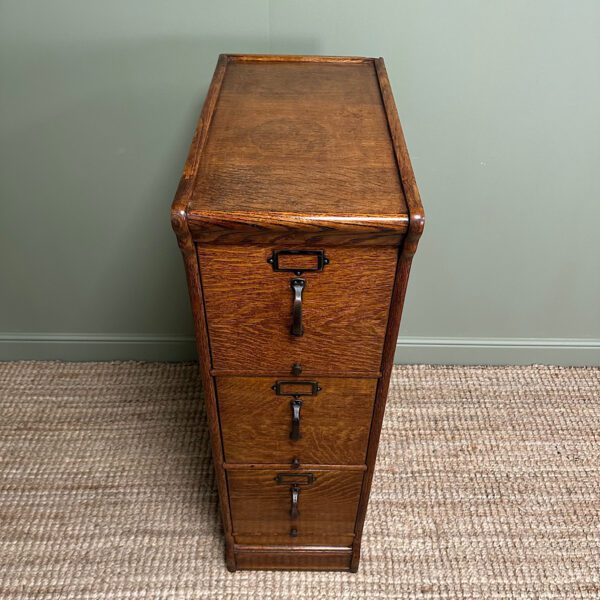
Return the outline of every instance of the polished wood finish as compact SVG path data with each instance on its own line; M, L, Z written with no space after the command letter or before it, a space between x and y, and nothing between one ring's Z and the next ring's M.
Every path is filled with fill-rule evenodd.
M284 471L295 468L294 464L286 463L275 464L267 463L229 463L225 462L222 466L227 470L269 469L277 471ZM367 471L367 464L342 464L336 465L328 464L326 468L337 471L342 471L346 470L351 471ZM303 463L297 466L302 468L307 471L312 471L317 470L323 467L322 463L315 464L309 463Z
M380 83L382 96L387 115L399 169L410 213L409 230L401 246L397 269L381 366L382 374L377 391L367 457L367 467L357 519L356 534L350 570L356 572L359 564L362 535L375 465L385 407L404 302L412 262L420 238L424 228L425 217L411 163L383 59L379 58L375 63Z
M295 545L350 546L353 542L356 516L364 471L358 471L288 469L284 471L272 470L236 470L227 472L229 486L231 511L234 527L233 535L236 543L255 545ZM291 500L291 486L294 481L299 481L298 518L290 518ZM289 483L277 483L276 476L282 473L288 475ZM315 476L314 483L303 483L305 475ZM298 533L294 538L289 534L293 528Z
M238 569L293 570L337 570L348 571L350 567L352 552L350 548L307 547L281 546L251 546L235 545L235 558Z
M196 183L188 207L191 226L203 230L229 226L234 230L245 229L265 231L297 229L300 224L323 233L340 229L342 234L371 232L378 238L382 225L387 235L403 233L408 226L408 215L375 70L370 62L340 63L336 61L314 63L291 61L233 61L229 65L204 151L199 165ZM266 212L275 217L260 218Z
M219 59L172 208L171 219L184 259L194 317L224 532L228 569L307 569L356 570L399 324L410 266L425 220L383 60L359 57L222 55ZM292 279L296 274L275 272L267 260L274 250L323 250L331 261L319 272L303 272L302 337L292 335ZM277 396L270 386L279 380L318 380L321 389L316 396L301 396L301 439L290 440L292 396ZM294 265L312 258L286 257ZM293 478L299 478L297 496L292 496ZM288 474L285 483L277 483L277 475ZM287 392L303 388L287 385Z
M201 214L189 213L188 218L190 230L197 241L209 243L249 244L262 243L280 244L293 243L364 246L397 246L408 229L408 215L344 215L308 217L294 213L272 212L269 216L269 221L265 222L263 213L229 211L229 212L204 210Z
M302 397L300 425L301 438L297 441L290 440L292 398L288 396L277 396L272 387L277 378L217 377L217 392L225 457L227 463L277 463L290 465L296 457L301 464L354 465L365 465L367 446L377 379L315 378L322 390L316 395Z
M395 274L397 249L393 247L323 247L330 262L322 271L301 275L306 281L303 305L304 336L296 338L290 335L292 296L290 282L294 275L286 272L275 272L267 261L272 251L272 246L235 245L198 245L198 250L214 370L239 371L267 374L274 371L289 372L293 363L301 363L304 374L314 373L365 372L375 376L379 371L389 309Z
M216 402L214 381L210 373L211 366L209 358L210 352L205 314L203 308L203 297L195 245L187 221L187 207L192 189L201 151L205 143L213 111L216 104L221 83L223 79L227 62L227 55L220 55L210 88L206 97L175 197L171 209L171 224L176 235L179 247L182 253L186 273L188 289L194 320L197 350L200 360L200 367L213 460L215 464L215 475L219 497L219 504L225 538L225 561L228 569L233 572L236 568L233 545L232 529L227 486L225 472L222 467L223 461L222 446Z

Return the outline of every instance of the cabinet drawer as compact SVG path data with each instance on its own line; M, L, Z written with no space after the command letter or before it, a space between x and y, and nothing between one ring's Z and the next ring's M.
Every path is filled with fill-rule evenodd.
M234 537L237 544L278 545L309 545L348 546L352 544L358 503L363 477L363 470L302 470L279 471L273 470L235 469L227 472Z
M289 372L293 363L300 363L305 373L356 373L377 374L379 370L397 259L397 249L393 247L336 247L314 249L314 254L276 254L276 265L268 262L280 248L252 246L199 245L197 249L207 318L213 368L218 372L265 374L272 372ZM303 335L293 335L294 323L302 329ZM303 288L292 286L293 279L302 281ZM292 313L301 306L301 320ZM325 257L325 262L319 266L319 256ZM297 269L285 271L273 270L277 266L281 269Z
M227 463L255 463L290 464L295 457L303 464L364 464L377 380L371 379L336 378L320 377L309 380L302 378L284 380L268 377L216 377L217 392L225 457Z

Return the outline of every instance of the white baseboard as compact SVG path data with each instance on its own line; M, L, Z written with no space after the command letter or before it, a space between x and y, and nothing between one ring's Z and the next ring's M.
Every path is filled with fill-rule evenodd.
M394 362L401 364L515 365L538 364L551 364L563 366L600 366L600 339L536 338L451 338L401 337L398 341ZM0 360L55 360L88 361L127 360L171 361L196 360L195 340L190 336L174 336L122 334L59 334L49 333L39 334L1 333L0 338Z

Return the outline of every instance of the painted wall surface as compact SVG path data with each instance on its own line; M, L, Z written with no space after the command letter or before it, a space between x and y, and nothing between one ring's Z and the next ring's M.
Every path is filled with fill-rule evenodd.
M265 52L385 56L426 211L427 227L414 263L397 360L421 362L552 362L562 364L600 364L600 4L596 0L400 1L269 0L102 2L1 0L0 15L0 358L92 359L152 358L174 360L193 356L192 325L182 264L167 214L218 53L222 52Z

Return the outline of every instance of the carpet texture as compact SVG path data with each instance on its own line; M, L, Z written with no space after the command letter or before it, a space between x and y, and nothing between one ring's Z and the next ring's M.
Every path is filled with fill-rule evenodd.
M365 531L360 573L278 572L227 572L222 558L223 550L205 418L196 367L189 364L137 363L0 363L0 599L231 599L548 598L600 598L600 369L539 367L480 368L412 366L395 368Z

